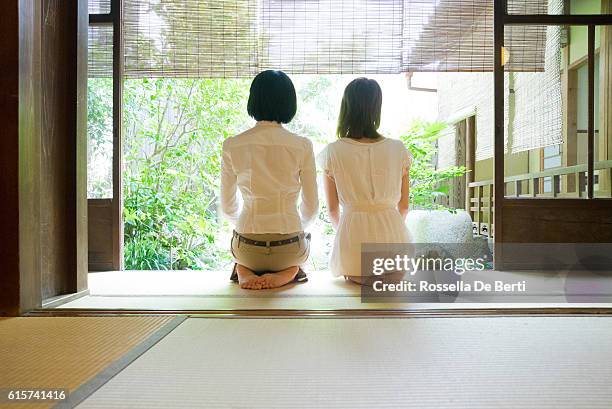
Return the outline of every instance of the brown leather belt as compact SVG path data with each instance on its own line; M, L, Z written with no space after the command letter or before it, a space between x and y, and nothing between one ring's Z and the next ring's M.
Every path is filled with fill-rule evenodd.
M243 243L250 245L265 247L273 247L285 245L297 242L300 240L300 235L286 239L281 240L269 241L261 241L249 239L241 235L234 231L234 237ZM309 237L309 234L306 234L305 237Z

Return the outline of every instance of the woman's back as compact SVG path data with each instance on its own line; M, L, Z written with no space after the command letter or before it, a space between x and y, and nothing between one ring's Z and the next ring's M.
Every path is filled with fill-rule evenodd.
M346 206L361 204L375 204L396 206L401 196L401 181L403 172L410 164L410 155L401 141L385 138L378 141L366 143L349 138L342 138L330 144L322 153L319 160L321 165L329 175L335 179L339 198L341 205Z
M231 241L231 250L236 262L230 279L239 283L242 288L251 289L277 288L293 281L304 281L306 276L300 267L308 257L310 236L303 231L309 222L316 217L318 206L315 161L311 142L286 130L281 126L292 121L297 109L297 100L294 86L290 78L280 70L265 70L256 75L251 84L247 106L247 113L258 122L255 127L224 141L222 152L221 183L221 211L236 226ZM238 189L244 201L241 210L238 198ZM302 200L298 211L297 204L300 191Z
M236 224L237 230L243 233L290 233L300 231L316 214L318 202L316 188L314 157L310 140L291 133L275 122L259 121L256 126L243 133L227 139L223 147L224 163L225 167L222 175L225 187L237 186L241 193L244 203ZM222 202L226 203L234 198L233 189L225 189L222 193L226 198L222 197ZM297 210L296 206L300 192L303 196L301 214Z
M386 138L373 142L361 142L348 138L342 138L327 146L318 157L319 163L329 177L333 179L342 211L330 263L332 274L336 275L359 276L361 272L361 243L407 243L412 240L397 207L402 195L402 180L410 165L411 155L400 141Z

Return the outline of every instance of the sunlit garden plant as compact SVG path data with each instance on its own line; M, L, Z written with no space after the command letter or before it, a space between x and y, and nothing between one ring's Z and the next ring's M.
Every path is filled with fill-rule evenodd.
M244 109L249 84L243 80L163 79L150 80L145 79L125 81L124 122L125 135L123 180L124 188L124 260L126 269L212 269L228 259L229 255L215 247L215 238L220 222L217 210L217 193L219 189L220 155L223 140L244 128L248 119Z
M434 158L437 152L436 142L442 136L442 132L447 126L444 122L429 122L417 121L403 134L399 137L412 154L414 158L410 171L410 194L411 208L428 209L437 209L445 207L435 200L439 196L449 195L449 183L453 178L463 176L466 172L466 168L462 166L451 166L439 169L434 165Z

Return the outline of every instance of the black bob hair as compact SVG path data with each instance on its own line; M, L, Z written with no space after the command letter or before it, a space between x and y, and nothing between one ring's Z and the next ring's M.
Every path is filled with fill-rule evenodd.
M286 124L292 120L296 113L297 107L296 94L294 86L291 80L284 72L276 70L267 70L261 72L254 78L250 88L250 93L247 106L247 113L257 121L273 121Z

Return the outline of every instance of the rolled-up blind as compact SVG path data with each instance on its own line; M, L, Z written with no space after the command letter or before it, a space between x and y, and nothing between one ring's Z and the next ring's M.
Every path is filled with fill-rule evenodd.
M504 98L505 138L504 144L506 153L514 153L562 143L562 130L561 65L561 50L567 42L563 29L558 26L506 26L505 31L506 40L545 33L544 43L537 47L537 53L518 55L527 67L543 64L537 72L513 72L505 74ZM488 73L454 74L449 73L439 75L438 82L439 120L450 121L457 117L457 112L465 112L476 115L476 160L483 160L493 156L494 121L493 98L493 75ZM549 14L563 14L563 0L550 0L547 5ZM509 47L509 65L516 64L516 55L521 49ZM543 14L543 8L526 10L531 14ZM528 55L534 60L526 61Z
M111 12L111 0L88 0L88 14L107 14Z
M363 73L399 73L402 67L403 27L405 9L403 0L294 0L290 1L276 0L261 0L259 25L260 45L259 52L261 68L279 68L291 73L313 73L336 74Z
M566 45L565 30L559 26L523 26L513 28L512 35L518 30L544 30L546 34L546 42L537 49L542 54L537 56L538 62L543 60L543 68L537 72L527 72L514 75L512 87L514 100L512 105L514 112L513 116L512 139L507 150L513 153L549 146L561 144L563 140L562 127L563 123L562 112L562 94L561 71L562 48ZM546 8L542 10L533 10L533 14L562 14L564 10L564 0L549 0ZM509 12L518 12L510 9Z
M101 25L97 26L88 26L88 76L93 78L100 77L112 78L113 48L113 27L108 25Z
M257 69L258 28L260 24L258 15L257 0L124 0L123 19L125 59L125 76L130 77L204 77L209 78L251 76Z
M123 0L125 59L125 76L133 77L244 77L266 68L282 69L290 73L326 74L395 73L407 71L493 71L493 0ZM531 30L517 30L506 37L506 47L513 56L506 67L513 71L540 71L544 68L545 27ZM508 7L530 13L546 6L547 0L522 1L510 0Z

